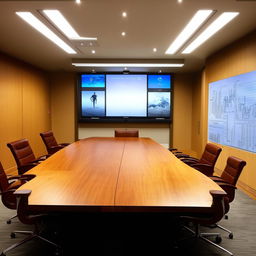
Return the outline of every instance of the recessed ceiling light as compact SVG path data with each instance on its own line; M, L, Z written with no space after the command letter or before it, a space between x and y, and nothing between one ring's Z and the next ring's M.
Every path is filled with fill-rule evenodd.
M74 62L71 64L77 67L183 67L184 65L184 63L85 63L79 62L81 63Z
M153 52L157 52L157 48L153 48Z
M185 54L189 54L202 44L212 36L218 31L222 28L239 14L238 12L225 12L222 14L205 29L191 44L186 47L182 53Z
M214 11L210 10L200 10L196 12L196 13L182 31L172 43L166 51L165 54L175 54L181 47L195 32L212 13Z
M122 12L122 17L127 17L127 13L126 12Z
M97 40L97 38L81 37L79 35L66 19L59 10L43 10L43 12L62 32L63 33L70 39L75 40Z
M126 35L126 32L122 32L121 35L124 36Z
M65 51L70 54L76 54L76 51L73 49L68 45L60 38L54 33L45 25L37 18L30 12L16 12L16 14L29 24L34 28L37 30L50 40L61 48Z
M81 4L81 0L75 0L76 4Z
M178 3L182 3L184 1L182 0L178 0Z
M94 50L92 50L91 53L94 54L97 52Z

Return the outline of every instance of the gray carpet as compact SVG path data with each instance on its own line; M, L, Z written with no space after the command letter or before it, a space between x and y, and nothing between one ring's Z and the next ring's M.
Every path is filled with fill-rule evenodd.
M172 226L165 222L165 225L157 229L148 228L147 232L146 239L141 238L146 234L141 234L136 228L140 229L138 224L132 229L134 234L125 235L121 233L122 227L117 223L118 228L110 232L113 223L106 228L102 228L102 224L96 227L91 227L97 230L94 235L89 238L85 235L91 232L86 229L87 224L81 228L79 220L72 220L73 229L72 234L73 241L69 248L67 245L70 237L62 243L65 247L63 255L137 255L153 253L156 255L194 255L199 256L203 255L212 256L222 256L229 255L202 241L197 241L189 239L179 244L178 248L173 247L173 241L176 234L172 234ZM222 236L222 241L220 245L231 251L235 256L249 256L256 255L256 202L240 191L237 191L235 200L231 205L228 220L222 220L220 224L233 231L234 235L234 239L229 239L227 233L218 229L210 229L210 232L220 232ZM10 232L14 230L31 230L32 226L23 225L16 219L8 226L5 221L16 212L6 209L0 202L0 251L25 237L20 235L13 239L10 238ZM7 255L25 255L31 256L54 255L54 249L50 246L38 240L33 240L7 253ZM183 230L181 236L190 236ZM118 235L112 235L117 233L116 230L118 230ZM73 250L74 246L79 249ZM148 223L149 228L152 224ZM101 226L102 230L98 227Z

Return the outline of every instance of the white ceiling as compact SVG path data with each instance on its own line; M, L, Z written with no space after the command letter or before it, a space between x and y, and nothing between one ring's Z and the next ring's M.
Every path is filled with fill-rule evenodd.
M184 0L180 5L177 0L82 0L80 5L75 4L74 0L64 1L0 1L0 50L43 69L51 71L57 70L76 71L91 71L93 68L76 68L71 65L71 58L95 59L169 59L186 59L184 68L161 69L164 71L179 72L192 72L202 68L206 57L255 29L256 25L255 19L256 1L236 0ZM225 11L239 11L240 15L192 53L188 55L178 53L174 55L166 55L165 51L171 43L195 13L198 9L211 9L216 10L216 16ZM39 11L44 9L58 9L64 15L80 36L93 37L98 37L97 45L92 48L96 50L94 56L91 52L92 47L79 47L59 33L53 26L52 29L64 39L67 43L79 52L75 55L69 55L50 41L18 17L14 12L19 11L30 11L40 17ZM122 71L124 68L104 69L104 71ZM122 11L126 11L128 15L125 20L121 15ZM144 71L146 69L130 68L130 71ZM125 37L120 36L122 31L127 32ZM153 52L153 47L157 47L157 52ZM159 71L151 68L146 71ZM97 67L95 71L103 71ZM41 15L41 20L47 21Z

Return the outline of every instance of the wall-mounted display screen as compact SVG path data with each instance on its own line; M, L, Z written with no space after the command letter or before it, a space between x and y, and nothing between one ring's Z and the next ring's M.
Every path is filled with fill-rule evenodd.
M170 79L171 79L170 75L148 75L148 88L157 89L170 89L171 83Z
M208 122L208 139L213 142L238 148L253 152L256 152L256 71L247 73L215 82L209 84Z
M99 74L85 74L81 76L81 87L85 87L90 88L90 87L95 88L100 88L105 87L105 75Z
M144 122L169 122L171 118L171 74L81 74L78 91L79 98L78 103L79 121L92 122Z

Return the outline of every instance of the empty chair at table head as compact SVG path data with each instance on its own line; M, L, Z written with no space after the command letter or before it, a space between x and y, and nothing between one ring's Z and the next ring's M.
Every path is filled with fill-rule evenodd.
M137 130L115 130L115 137L139 137L139 131Z

